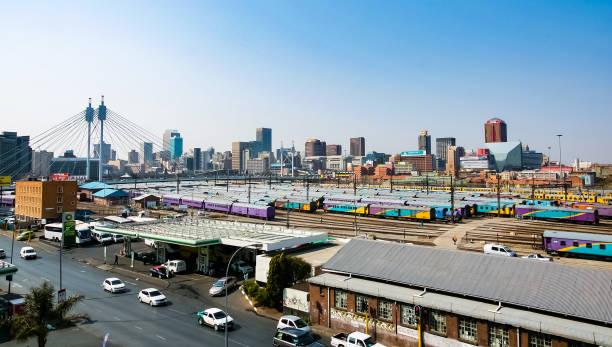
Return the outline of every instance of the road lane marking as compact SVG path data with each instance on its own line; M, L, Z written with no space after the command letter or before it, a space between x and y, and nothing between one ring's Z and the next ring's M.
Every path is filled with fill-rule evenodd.
M184 314L183 312L170 308L169 307L169 311L170 311L180 314Z
M133 327L139 330L143 330L143 328L138 326L135 326Z
M16 283L13 283L14 286L19 288L23 288L23 286L15 282Z
M45 281L50 282L50 280L49 279L45 277L41 277L41 279L43 279Z
M126 281L126 283L136 286L136 284L128 281Z
M120 321L120 318L116 316L113 317L113 318L118 321Z
M155 336L165 341L167 340L167 339L159 335L157 335Z
M231 339L227 339L233 343L238 344L242 346L249 347L249 345L242 343L238 341Z

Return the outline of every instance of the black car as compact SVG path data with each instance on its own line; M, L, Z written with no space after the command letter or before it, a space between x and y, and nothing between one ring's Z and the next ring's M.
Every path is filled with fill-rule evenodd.
M146 263L152 264L156 263L156 252L146 251L142 251L140 252L136 252L134 256L135 260L138 260L143 261L143 264L148 264Z
M0 259L5 259L6 257L6 253L4 249L0 249Z
M315 341L315 339L311 332L301 330L285 328L277 330L277 331L273 338L273 346L294 347L294 346L315 347L324 347L324 345Z
M157 277L161 279L164 278L168 279L167 278L171 277L171 273L169 272L165 266L161 265L154 267L150 269L150 275L153 277Z

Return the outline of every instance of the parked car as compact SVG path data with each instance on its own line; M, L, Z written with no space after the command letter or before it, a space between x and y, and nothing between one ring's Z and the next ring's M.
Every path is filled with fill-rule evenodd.
M161 265L153 267L150 270L150 275L153 277L157 277L161 279L171 277L170 273L164 265Z
M104 290L113 293L123 292L127 289L125 285L120 279L116 278L108 278L103 281L102 285Z
M104 245L109 244L113 242L113 239L110 233L102 231L96 230L95 229L91 231L91 235L95 241L99 243Z
M284 328L301 330L311 332L311 327L306 324L301 318L293 315L285 315L280 318L277 325L277 329L284 329Z
M33 247L22 247L20 251L20 257L24 259L35 259L37 256L37 254Z
M239 260L232 264L232 267L233 271L243 274L248 274L253 272L253 267L244 261L243 260Z
M217 308L211 308L197 313L197 317L199 325L207 325L213 327L215 331L222 330L226 328L226 323L228 329L233 329L234 321L232 317L228 315L223 311Z
M35 235L33 231L29 230L28 230L19 234L16 238L16 240L21 241L26 241L35 238Z
M225 294L225 291L228 290L230 291L236 287L237 283L235 278L230 276L231 277L224 277L215 282L211 288L209 290L209 294L212 296L221 295Z
M148 288L140 291L138 296L139 302L148 304L152 306L167 305L167 298L158 290L154 288Z
M528 259L540 261L546 261L550 262L554 260L553 259L549 257L545 257L539 254L535 253L524 256L520 258L527 259Z
M171 274L185 272L187 268L186 265L185 261L181 260L170 260L165 263L164 266L169 270Z
M384 347L384 345L374 342L373 338L369 335L361 332L353 332L349 334L345 333L340 333L332 336L331 340L331 344L333 347L337 347L341 346L346 347L361 347L365 346L370 347Z
M114 243L117 243L124 242L124 239L123 235L119 234L111 234L112 239Z
M157 256L156 252L148 251L139 251L141 252L136 252L134 256L136 260L140 260L143 261L143 264L147 264L147 263L151 264L156 263L156 256Z
M0 249L0 259L5 259L6 257L6 253L4 249Z
M324 345L320 343L316 342L314 337L310 331L307 331L296 329L283 328L278 330L273 338L273 346L288 346L292 347L296 346L315 347L323 347Z
M512 257L516 257L516 253L513 251L508 247L503 245L491 244L488 244L484 245L484 253L487 254L495 255Z

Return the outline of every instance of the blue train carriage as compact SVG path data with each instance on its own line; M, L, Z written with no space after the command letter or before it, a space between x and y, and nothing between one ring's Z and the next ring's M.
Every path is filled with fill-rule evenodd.
M514 204L506 203L501 203L498 212L498 207L497 203L488 203L480 202L477 206L477 214L486 214L499 215L503 216L510 217L514 216Z
M274 201L274 207L281 209L287 209L306 212L315 212L317 208L317 201L295 200L283 198L284 199L278 199Z
M515 213L517 217L519 216L525 219L538 219L549 220L572 221L595 224L599 224L599 215L598 210L577 209L571 208L547 206L519 205L515 205Z
M560 206L560 205L559 201L555 200L536 200L526 199L528 200L523 200L522 203L524 205L547 206Z
M543 249L549 254L557 254L561 256L571 256L603 260L612 260L612 235L557 231L547 230L543 232L542 241Z
M369 208L368 215L373 216L380 217L401 218L421 220L427 220L427 221L436 219L436 213L434 208L425 208L405 206L389 205L391 206L379 205L370 205Z
M368 204L341 202L333 202L325 201L323 204L323 208L325 212L354 214L355 212L359 215L365 215L369 214L369 209L370 205Z

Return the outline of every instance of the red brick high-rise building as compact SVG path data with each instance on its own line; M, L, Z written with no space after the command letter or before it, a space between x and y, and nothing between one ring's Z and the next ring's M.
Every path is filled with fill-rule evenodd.
M507 127L506 123L502 120L498 118L492 118L485 123L485 143L500 142L507 142Z

